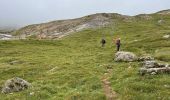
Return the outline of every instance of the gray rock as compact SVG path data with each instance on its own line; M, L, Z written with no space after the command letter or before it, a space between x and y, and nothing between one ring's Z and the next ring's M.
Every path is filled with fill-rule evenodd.
M7 93L17 92L27 89L30 85L30 83L20 78L16 77L11 79L10 79L6 81L3 87L1 92L4 93L8 94Z
M6 34L0 34L0 40L9 40L13 38L12 35Z
M152 72L151 75L156 75L157 73L156 72Z
M139 69L140 76L141 75L149 74L154 75L164 73L168 73L169 75L170 71L170 67L154 68L143 68L145 67Z
M158 63L158 66L161 67L166 67L166 64L164 64Z
M154 58L150 56L142 56L144 57L140 57L139 56L138 61L145 61L154 60Z
M147 69L145 68L140 68L139 71L140 76L141 75L145 75L147 73Z
M166 67L170 67L170 64L166 64L165 68Z
M162 24L166 22L163 20L158 20L158 24Z
M13 61L9 62L10 65L21 64L23 62L21 61Z
M159 65L156 61L152 60L153 61L144 61L143 63L143 67L146 68L158 68L159 66Z
M170 38L170 35L164 35L163 38L166 39Z
M122 52L117 52L115 55L115 59L113 60L118 61L124 61L129 62L137 60L137 57L134 53L121 51Z

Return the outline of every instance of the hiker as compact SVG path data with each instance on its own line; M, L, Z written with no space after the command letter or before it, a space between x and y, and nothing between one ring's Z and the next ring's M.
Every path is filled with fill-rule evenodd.
M104 47L106 42L107 41L103 38L101 41L102 47Z
M121 46L120 38L117 38L115 42L116 42L116 47L118 52L120 49L120 44Z

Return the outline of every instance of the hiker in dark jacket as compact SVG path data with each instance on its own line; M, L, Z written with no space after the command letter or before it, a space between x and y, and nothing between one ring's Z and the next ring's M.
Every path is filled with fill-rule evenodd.
M121 50L120 49L121 41L120 43L120 38L118 38L117 40L116 38L116 43L117 51Z
M104 47L106 43L106 39L105 41L104 37L101 41L102 47Z

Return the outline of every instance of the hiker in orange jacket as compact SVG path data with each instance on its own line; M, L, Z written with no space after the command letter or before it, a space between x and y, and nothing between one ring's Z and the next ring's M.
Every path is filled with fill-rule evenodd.
M113 39L114 43L115 41L116 47L117 49L115 50L120 51L120 49L121 43L120 38L116 38L118 39Z

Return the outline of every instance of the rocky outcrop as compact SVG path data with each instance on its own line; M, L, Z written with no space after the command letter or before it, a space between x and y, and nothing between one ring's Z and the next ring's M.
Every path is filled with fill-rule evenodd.
M12 35L6 34L0 34L0 40L8 40L12 39Z
M150 74L150 75L154 75L164 73L170 73L170 67L162 67L160 68L148 68L150 69L145 68L141 68L139 72L141 75Z
M155 61L154 60L152 61L145 61L141 64L144 65L141 67L148 68L159 68L160 65Z
M142 14L135 16L140 19L149 20L153 19L153 17L148 14Z
M129 62L137 60L137 57L134 53L121 51L119 53L118 51L115 55L115 59L113 60L118 61L122 61Z
M154 61L146 61L142 63L142 68L139 69L140 76L141 75L149 74L153 75L163 73L170 73L170 65L166 64L162 64L157 62L153 60Z
M7 94L8 93L17 92L27 89L30 85L30 83L20 78L17 77L7 80L2 88L2 91L0 92L5 93Z
M154 58L150 56L141 56L143 57L139 57L138 60L139 61L147 61L154 60Z
M166 10L165 10L157 12L157 14L164 15L170 15L170 9Z
M131 18L131 16L125 16L120 14L114 13L99 13L91 15L90 15L79 18L74 19L62 20L54 21L45 23L30 25L22 28L14 32L14 34L19 35L26 36L23 38L34 36L40 38L40 39L45 37L46 39L49 38L59 38L70 34L75 32L80 31L91 28L95 28L104 27L104 26L112 24L117 22L117 21L125 19L126 17Z

